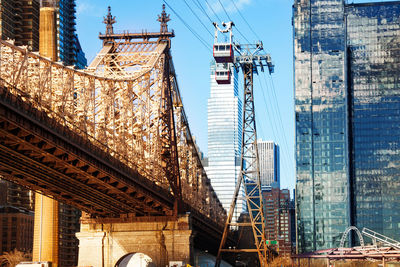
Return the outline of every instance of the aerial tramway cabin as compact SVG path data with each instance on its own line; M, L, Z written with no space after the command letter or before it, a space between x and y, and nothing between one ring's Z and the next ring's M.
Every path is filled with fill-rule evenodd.
M230 65L226 64L223 64L226 66L221 67L217 66L221 64L216 64L215 77L216 82L219 84L230 84L230 77L231 75L230 70L228 66Z
M218 43L213 45L213 56L216 62L219 63L233 63L234 57L234 55L232 45L231 43Z
M230 84L230 77L231 73L230 72L229 63L233 63L234 59L234 55L232 47L232 44L228 43L218 43L213 46L213 55L216 62L216 64L215 79L218 84Z
M215 38L213 48L213 56L216 62L215 79L218 84L231 84L231 74L230 67L234 62L234 53L232 39L232 33L231 29L233 25L233 21L228 23L222 23L223 26L228 28L220 30L217 23L213 23L215 27ZM218 42L218 32L225 33L229 33L229 42Z

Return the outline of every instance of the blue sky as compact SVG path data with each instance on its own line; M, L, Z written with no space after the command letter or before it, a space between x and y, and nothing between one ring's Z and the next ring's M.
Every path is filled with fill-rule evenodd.
M265 52L270 53L275 66L275 72L270 76L266 73L261 73L259 77L255 77L254 83L258 138L265 140L273 140L280 145L281 155L281 187L293 189L295 182L294 145L294 123L292 47L292 0L166 0L172 9L167 6L166 11L170 16L169 29L174 29L176 37L172 41L172 53L181 93L192 133L196 136L197 142L203 152L207 155L207 101L209 97L210 85L210 75L209 68L212 57L212 46L214 39L214 28L209 19L198 7L199 2L211 20L217 22L233 20L235 24L234 33L234 41L241 43L255 43L260 38L264 45ZM131 32L152 31L159 31L159 24L156 20L164 0L132 1L110 0L77 0L77 31L81 44L89 63L101 48L101 42L98 38L99 32L105 33L105 26L102 21L107 12L107 5L112 7L112 15L116 17L117 23L113 25L116 32L127 30ZM184 24L188 24L194 32L200 36L205 44L199 41ZM220 3L224 6L229 18L225 13ZM193 14L187 5L193 10Z

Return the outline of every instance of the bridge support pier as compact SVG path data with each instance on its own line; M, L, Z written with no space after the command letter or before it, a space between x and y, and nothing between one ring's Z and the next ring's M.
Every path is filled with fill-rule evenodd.
M83 219L81 225L81 230L77 235L79 242L79 255L78 266L97 266L111 267L118 266L118 264L125 256L136 253L143 253L150 257L154 265L149 266L166 267L170 261L181 261L185 263L193 263L193 233L189 215L184 215L177 218L169 217L156 217L111 219Z

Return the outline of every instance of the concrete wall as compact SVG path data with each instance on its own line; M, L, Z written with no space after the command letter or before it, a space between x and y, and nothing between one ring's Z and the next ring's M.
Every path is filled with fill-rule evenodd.
M193 263L193 235L190 224L189 217L185 215L174 221L168 220L155 222L150 220L146 222L137 222L85 224L81 224L81 232L76 234L79 240L79 255L78 266L90 266L97 267L106 266L114 267L123 257L132 253L143 253L149 256L153 261L153 266L162 267L166 267L169 261L182 261L186 263Z

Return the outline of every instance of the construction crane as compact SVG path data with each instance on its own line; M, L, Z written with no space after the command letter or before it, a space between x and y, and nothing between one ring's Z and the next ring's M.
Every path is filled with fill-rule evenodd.
M239 68L243 71L244 89L243 119L242 128L241 165L241 170L238 179L225 225L216 260L215 267L219 267L221 262L221 253L226 252L232 253L249 252L257 252L260 264L263 267L267 265L267 249L263 208L260 179L259 160L257 145L257 137L255 116L253 86L253 73L258 74L258 69L263 71L266 66L270 74L272 73L274 68L269 54L262 53L263 49L262 42L242 45L233 42L232 26L234 26L233 22L227 23L222 23L223 29L220 28L217 23L213 23L215 28L215 40L213 48L213 53L216 63L216 79L217 83L230 83L230 76L221 74L230 71L229 64L233 64L238 72ZM238 197L239 189L243 185L247 207L249 213L254 237L254 241L256 249L225 249L225 245L230 226L248 226L248 223L232 223L232 218ZM223 33L229 33L229 42L218 43L218 32ZM234 56L235 50L238 55Z

